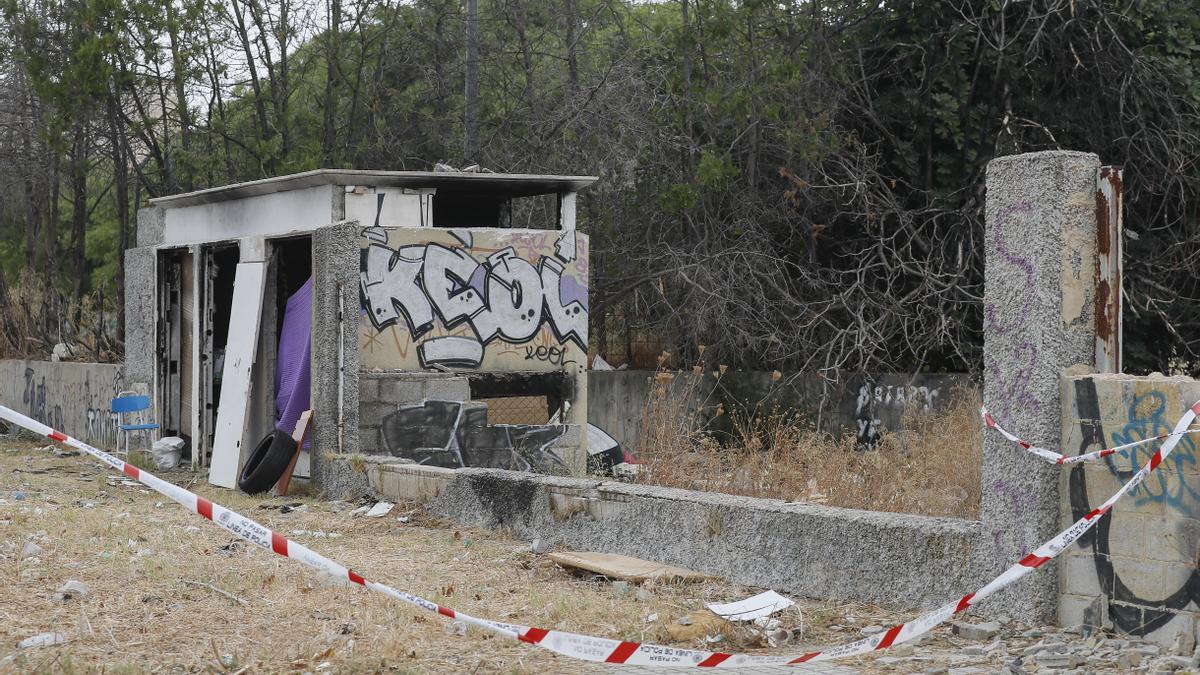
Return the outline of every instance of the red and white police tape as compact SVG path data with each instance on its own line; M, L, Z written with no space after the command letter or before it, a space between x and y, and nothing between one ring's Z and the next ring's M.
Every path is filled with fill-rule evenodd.
M383 584L365 579L351 570L247 518L32 419L0 405L0 418L85 452L130 477L137 480L232 533L263 548L415 606L454 619L573 658L587 661L649 666L744 667L812 663L871 653L918 637L958 613L977 604L1051 560L1079 538L1110 510L1114 503L1139 484L1166 458L1200 413L1200 400L1187 410L1151 460L1103 504L1017 562L985 586L906 623L850 643L801 655L767 656L702 651L610 639L494 621L470 616Z
M1181 431L1176 431L1108 448L1101 449L1080 455L1069 456L1047 449L1033 445L1004 429L999 424L986 408L981 406L980 413L986 427L994 429L1007 439L1015 443L1027 451L1056 465L1070 465L1083 462L1093 461L1149 443L1166 440L1170 437L1193 433L1200 433L1200 429L1188 429Z

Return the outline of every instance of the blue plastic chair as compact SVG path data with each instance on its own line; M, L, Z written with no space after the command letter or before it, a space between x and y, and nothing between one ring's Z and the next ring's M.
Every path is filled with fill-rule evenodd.
M122 391L111 402L111 410L117 417L118 434L123 434L126 457L129 451L129 439L130 433L140 433L145 438L147 450L150 446L150 431L159 429L160 425L147 419L146 411L150 409L150 400L148 396L140 395L132 391ZM129 416L128 423L125 416Z

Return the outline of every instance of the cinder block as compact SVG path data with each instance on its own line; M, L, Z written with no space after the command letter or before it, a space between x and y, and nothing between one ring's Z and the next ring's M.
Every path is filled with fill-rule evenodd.
M379 428L383 425L383 420L396 409L395 405L388 403L364 403L359 406L359 417L358 426L361 428Z
M1105 598L1097 596L1085 596L1066 594L1060 594L1058 608L1058 621L1061 626L1068 627L1083 626L1098 629L1111 627Z
M383 452L383 446L381 440L381 433L379 427L365 427L359 426L359 452L366 454L370 454Z
M1067 555L1060 557L1060 572L1062 580L1062 588L1065 593L1086 596L1101 596L1103 593L1098 579L1096 565L1091 555Z
M425 396L427 400L459 401L465 401L470 399L469 381L463 377L448 377L444 379L432 380L426 383Z
M1175 615L1171 620L1156 630L1146 634L1144 638L1166 647L1170 647L1175 643L1177 636L1181 633L1187 634L1189 639L1194 640L1196 626L1195 613L1184 612Z
M379 400L395 405L409 404L422 402L426 398L425 383L420 380L398 377L394 378L382 379L379 383Z
M379 382L378 378L370 377L365 377L360 373L359 380L359 398L360 404L364 402L376 402L379 398Z

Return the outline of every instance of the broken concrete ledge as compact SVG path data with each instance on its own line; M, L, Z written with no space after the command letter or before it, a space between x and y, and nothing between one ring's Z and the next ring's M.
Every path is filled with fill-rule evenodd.
M578 549L622 554L698 570L742 583L810 597L933 607L969 590L971 544L980 537L980 523L962 520L857 510L617 482L550 476L493 469L448 469L401 463L368 461L364 468L371 488L390 499L422 502L430 514L473 526L507 529L526 541L536 538Z

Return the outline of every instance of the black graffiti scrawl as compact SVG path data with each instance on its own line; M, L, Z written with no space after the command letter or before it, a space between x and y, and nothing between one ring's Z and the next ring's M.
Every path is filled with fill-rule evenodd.
M1112 516L1100 519L1096 526L1079 539L1079 546L1092 549L1099 584L1108 601L1109 615L1115 626L1122 631L1136 635L1145 635L1159 629L1194 601L1200 601L1200 573L1194 570L1180 587L1162 598L1141 598L1122 580L1119 568L1113 564L1110 547L1110 532ZM1076 383L1074 390L1075 403L1081 423L1080 453L1106 446L1095 382L1089 377ZM1069 494L1073 516L1077 521L1092 509L1083 464L1076 464L1069 476ZM1123 484L1132 476L1133 471L1116 469L1114 462L1108 466Z

